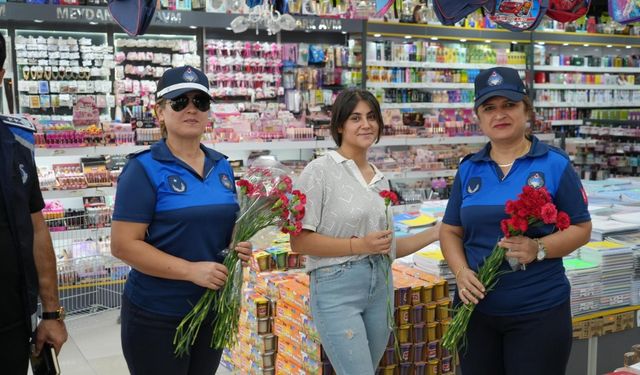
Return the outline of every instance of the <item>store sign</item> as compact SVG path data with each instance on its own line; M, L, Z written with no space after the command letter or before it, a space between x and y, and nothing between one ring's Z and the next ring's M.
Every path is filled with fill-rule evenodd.
M76 7L71 7L66 6L62 7L56 7L56 16L58 20L75 20L91 22L111 22L112 20L111 16L107 8Z
M301 19L296 19L296 27L298 30L321 31L341 31L343 27L341 19L329 19L307 18Z
M182 24L182 15L180 12L168 11L160 11L156 10L155 15L155 23L165 24L178 25Z
M56 8L56 16L58 20L75 20L89 22L99 22L104 23L109 22L113 22L111 15L107 8L75 7L64 6ZM162 24L178 25L182 24L182 15L180 12L168 11L156 11L154 18L155 23Z

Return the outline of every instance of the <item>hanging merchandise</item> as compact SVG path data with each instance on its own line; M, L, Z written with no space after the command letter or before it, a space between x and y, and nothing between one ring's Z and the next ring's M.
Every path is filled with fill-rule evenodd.
M156 0L109 0L109 11L116 22L125 32L131 36L143 35L149 26L153 18L156 6Z
M312 64L319 64L323 63L325 59L325 55L324 50L322 46L316 45L311 45L309 48L310 53L309 54L309 63Z
M609 0L609 13L613 19L617 22L624 24L640 21L640 3L635 0Z
M549 7L546 14L549 17L555 20L563 23L572 22L584 16L588 11L591 0L550 0Z
M483 8L492 13L496 1L500 3L500 0L485 0L476 2L467 0L463 1L437 0L433 0L434 9L438 18L443 25L453 25L478 9Z
M549 0L524 0L514 1L496 0L495 11L490 18L499 25L511 31L523 31L535 29L542 20L547 10L549 4Z

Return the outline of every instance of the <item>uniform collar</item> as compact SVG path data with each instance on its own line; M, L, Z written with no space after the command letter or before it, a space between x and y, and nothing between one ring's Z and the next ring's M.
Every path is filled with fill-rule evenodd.
M166 139L164 138L152 145L150 148L153 159L161 161L176 161L177 159L171 152L168 147L166 143ZM203 151L205 153L205 157L213 162L217 162L217 161L228 157L223 154L211 149L206 147L201 144L200 147Z
M529 139L533 142L529 151L525 156L530 157L537 157L541 156L545 154L549 151L549 146L538 139L535 135L531 135ZM489 141L481 150L471 156L469 159L474 162L487 161L487 162L492 160L490 156L491 147L491 143Z

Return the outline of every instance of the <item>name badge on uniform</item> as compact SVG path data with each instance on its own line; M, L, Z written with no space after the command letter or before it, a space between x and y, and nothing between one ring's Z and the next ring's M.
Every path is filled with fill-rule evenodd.
M233 184L231 180L227 174L221 173L220 172L219 177L220 181L223 186L229 190L233 190Z
M168 177L168 181L169 185L172 190L173 191L177 193L183 193L185 192L187 188L186 183L182 180L181 176L173 175Z
M481 178L479 177L473 177L469 179L466 190L468 194L473 194L477 192L481 189Z
M527 180L527 185L535 189L543 187L545 184L544 173L542 172L531 172Z

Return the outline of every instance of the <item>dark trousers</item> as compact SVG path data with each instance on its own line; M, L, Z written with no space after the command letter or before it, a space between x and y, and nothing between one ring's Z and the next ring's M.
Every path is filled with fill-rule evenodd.
M564 375L571 350L572 340L572 325L569 300L558 306L544 311L518 316L490 316L475 310L470 320L467 333L467 346L459 352L462 375Z
M197 338L190 350L190 354L178 358L174 353L173 338L181 318L172 317L155 314L142 309L132 304L127 298L123 296L121 316L121 339L124 356L131 374L136 375L214 375L220 363L222 350L215 350L210 347L212 332L210 319L203 322Z
M29 343L30 337L24 321L9 327L2 327L0 334L0 373L10 375L26 375L28 367L30 350Z

